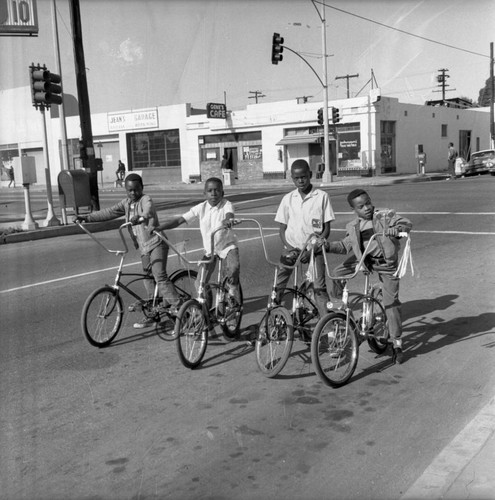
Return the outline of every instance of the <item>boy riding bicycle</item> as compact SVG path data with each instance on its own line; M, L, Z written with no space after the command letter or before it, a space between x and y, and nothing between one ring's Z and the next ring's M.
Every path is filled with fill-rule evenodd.
M224 264L223 271L229 282L229 294L236 297L239 287L240 261L237 240L234 233L229 229L234 218L234 208L231 202L224 198L223 182L218 178L212 177L205 182L204 193L207 200L194 206L187 212L181 216L172 218L159 225L157 230L173 229L185 223L188 224L197 219L199 223L205 252L205 260L209 260L211 255L216 254L213 262L207 265L205 282L208 282L215 268L216 260L220 259ZM214 249L211 248L211 233L221 225L225 225L225 229L215 234ZM198 286L200 276L198 276L197 284Z
M395 275L398 266L400 245L398 234L402 232L410 232L412 224L408 219L395 214L390 219L384 236L383 233L383 219L374 216L375 209L367 192L361 189L355 189L346 198L358 217L346 225L346 237L340 241L327 243L326 248L329 253L349 254L346 260L332 271L332 276L343 276L353 274L356 265L362 256L368 242L373 234L379 234L372 243L365 263L370 270L376 270L382 283L383 301L393 345L393 360L400 364L404 361L401 336L402 332L401 303L399 299L399 288L400 278ZM332 300L338 300L342 298L343 283L339 280L332 280Z
M111 207L85 215L78 215L75 221L84 222L99 222L118 218L125 215L126 222L131 222L130 235L136 249L140 249L143 270L152 274L162 298L164 308L169 308L169 312L176 314L179 303L179 296L174 286L168 277L166 269L169 248L159 236L153 234L153 230L159 223L157 214L151 196L143 194L143 183L140 175L132 173L125 178L125 186L127 197ZM144 317L143 320L133 325L137 329L144 328L155 323L157 319ZM154 295L154 280L145 280L145 286L150 298Z

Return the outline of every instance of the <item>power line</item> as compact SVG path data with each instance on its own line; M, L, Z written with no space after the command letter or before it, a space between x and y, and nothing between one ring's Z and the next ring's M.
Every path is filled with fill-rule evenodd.
M329 8L361 19L395 31L432 43L433 43L464 52L483 57L490 58L490 56L485 54L478 53L470 50L465 49L441 42L406 31L374 20L330 5L320 1L314 0L315 2L325 6Z

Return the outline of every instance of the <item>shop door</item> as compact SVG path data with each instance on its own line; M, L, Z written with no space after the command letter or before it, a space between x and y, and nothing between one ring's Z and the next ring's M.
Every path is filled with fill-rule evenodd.
M234 172L234 177L238 179L238 160L237 147L232 147L234 148L225 148L224 152L227 156L228 165L230 169Z

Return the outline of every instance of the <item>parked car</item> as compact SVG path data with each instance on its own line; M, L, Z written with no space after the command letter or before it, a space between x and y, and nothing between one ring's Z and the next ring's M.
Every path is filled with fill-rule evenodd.
M464 175L477 175L487 173L489 172L493 175L495 175L495 149L489 149L472 153L470 160L464 171Z

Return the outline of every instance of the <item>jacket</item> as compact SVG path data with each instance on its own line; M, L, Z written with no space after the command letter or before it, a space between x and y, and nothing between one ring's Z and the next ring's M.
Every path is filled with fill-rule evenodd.
M373 216L373 225L374 233L379 234L375 239L381 252L381 261L376 267L384 270L395 271L397 267L400 247L400 243L399 238L391 236L385 236L382 234L383 230L383 220ZM343 240L329 243L328 250L331 253L345 254L352 251L358 260L362 258L362 245L360 227L360 219L356 218L346 225L346 235ZM412 228L412 224L408 219L396 214L390 218L388 227L392 228L396 227L401 231L409 232Z
M131 214L131 200L127 198L108 208L95 212L90 213L87 217L87 222L96 222L115 219L125 215L125 221L128 223L132 216L137 215L143 217L146 221L128 229L136 248L140 248L140 253L143 255L147 254L156 247L163 241L158 236L153 234L153 229L159 225L158 218L152 199L149 195L143 195L135 204L135 209Z

